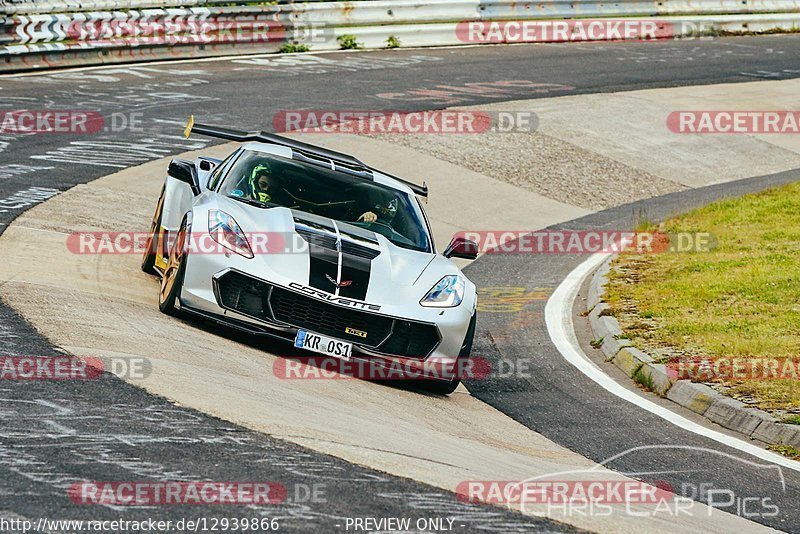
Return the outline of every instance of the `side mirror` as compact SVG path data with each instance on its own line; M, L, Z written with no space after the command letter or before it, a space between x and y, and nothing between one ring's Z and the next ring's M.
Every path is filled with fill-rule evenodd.
M212 170L216 167L220 160L214 160L201 157L199 165L200 170L205 171L203 172L208 172Z
M471 260L477 259L478 253L478 245L474 242L463 237L455 236L452 240L444 252L443 255L448 258L461 258Z
M191 186L192 191L195 196L199 195L201 192L196 168L193 162L181 159L175 159L170 162L168 169L168 175L182 182L186 183Z

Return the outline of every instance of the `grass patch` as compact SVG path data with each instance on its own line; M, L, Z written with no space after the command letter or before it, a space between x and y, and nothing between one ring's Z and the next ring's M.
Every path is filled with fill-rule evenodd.
M800 450L790 445L770 445L768 449L778 453L795 460L800 460Z
M308 52L311 48L306 44L287 42L282 45L279 50L279 53L285 54L286 53L297 53Z
M401 44L400 39L393 35L390 35L387 39L387 48L393 49L398 48L402 45Z
M643 367L640 367L634 374L633 378L634 382L638 383L649 391L654 391L654 383L651 376L645 375L643 371Z
M648 255L625 254L619 257L609 277L607 300L627 336L637 347L660 354L668 353L680 357L797 359L800 355L800 205L800 184L793 184L740 198L720 201L664 223L659 228L665 232L711 232L716 240L716 247L710 252L670 252ZM800 382L796 380L747 380L733 381L721 379L733 396L746 399L766 409L794 410L800 407Z
M783 423L800 425L800 414L793 414L791 415L787 416L783 419Z

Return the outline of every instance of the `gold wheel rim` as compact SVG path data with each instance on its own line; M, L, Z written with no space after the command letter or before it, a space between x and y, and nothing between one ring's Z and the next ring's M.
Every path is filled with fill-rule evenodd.
M160 302L164 303L174 287L179 269L183 258L185 234L185 228L181 228L177 236L169 256L162 280L160 295Z
M157 204L156 209L151 221L151 225L147 242L146 247L143 253L143 260L147 259L149 254L151 253L155 254L157 252L156 243L160 244L160 238L157 240L155 236L156 231L158 230L160 235L160 229L157 224L162 208L164 197L164 193L163 190Z

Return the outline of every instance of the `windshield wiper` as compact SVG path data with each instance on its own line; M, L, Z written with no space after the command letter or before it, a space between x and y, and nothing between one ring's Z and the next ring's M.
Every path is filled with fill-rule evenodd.
M243 197L228 196L228 198L251 205L257 207L264 209L270 208L265 203L256 200Z

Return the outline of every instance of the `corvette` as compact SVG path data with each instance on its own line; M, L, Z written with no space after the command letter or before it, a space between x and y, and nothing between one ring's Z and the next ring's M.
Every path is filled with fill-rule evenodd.
M195 123L191 118L185 136L194 133L243 143L224 160L201 156L192 161L172 159L154 212L141 270L160 277L159 309L166 314L187 316L212 321L238 331L280 339L309 354L344 360L365 361L380 368L400 365L420 373L412 373L426 389L447 395L460 384L461 370L467 367L475 331L477 300L476 288L464 275L451 258L475 259L477 244L457 236L441 254L437 252L420 197L427 197L429 189L374 169L354 157L265 132L246 132ZM190 246L197 239L218 245L214 247Z
M381 307L380 305L356 301L313 288L303 286L294 282L289 284L290 288L300 291L318 299L332 302L345 307L352 307L374 311L380 311ZM338 285L334 280L330 280L332 284L337 287L347 287L351 284L345 286L340 283ZM333 278L326 274L326 279Z

